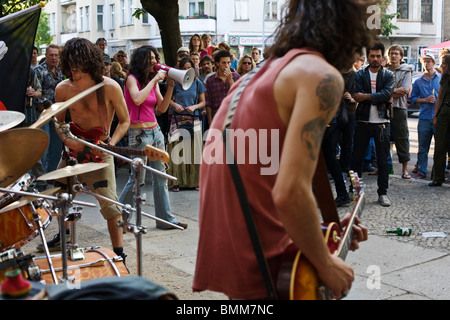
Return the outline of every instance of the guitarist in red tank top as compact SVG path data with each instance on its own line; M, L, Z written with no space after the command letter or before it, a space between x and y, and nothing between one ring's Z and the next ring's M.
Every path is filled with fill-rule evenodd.
M331 254L324 240L316 200L312 186L314 172L318 162L322 137L327 125L335 113L342 99L344 86L340 70L348 70L364 46L368 46L375 37L366 26L368 2L345 0L291 0L287 4L283 17L274 37L274 44L265 51L265 63L252 75L248 74L237 82L231 89L213 120L207 141L204 148L200 177L200 231L193 291L211 290L221 292L233 299L264 299L273 296L267 288L249 234L238 194L227 161L225 148L221 133L224 129L230 104L241 83L251 76L241 94L229 129L246 133L256 132L257 143L234 144L232 149L235 159L244 154L245 161L236 163L271 277L275 284L285 249L293 244L307 257L319 278L333 293L336 299L340 299L350 290L354 277L353 269L336 255ZM356 217L353 227L352 249L357 249L359 241L367 240L367 230ZM271 160L278 165L270 168L264 156L248 154L256 149L272 150ZM349 214L339 224L344 228L349 222ZM267 144L262 149L261 140Z
M121 88L113 79L103 76L104 72L103 55L88 39L75 38L66 42L61 55L61 70L67 78L56 87L55 94L55 102L64 102L81 92L103 81L104 86L69 107L71 121L75 123L78 129L85 132L100 130L100 135L96 140L104 141L114 146L126 133L130 123L127 109ZM92 191L113 200L117 201L116 184L113 157L103 151L93 148L87 152L93 155L89 160L106 162L111 165L94 172L78 176L81 183L85 182ZM121 215L120 208L104 200L99 200L100 211L106 221L114 251L117 255L125 257L123 250L123 237L122 230L117 227ZM85 144L76 140L71 139L58 132L65 146L76 153L85 153ZM115 113L119 121L118 125L113 135L109 138L110 128ZM66 118L66 111L57 114L58 122L64 122ZM58 182L62 188L67 188L66 178ZM59 168L67 166L64 156L60 161ZM86 139L91 137L80 137Z

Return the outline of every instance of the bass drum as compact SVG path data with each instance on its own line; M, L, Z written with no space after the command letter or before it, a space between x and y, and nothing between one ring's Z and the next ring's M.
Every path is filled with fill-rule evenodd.
M67 264L68 268L67 273L68 277L74 284L89 280L98 278L115 276L119 277L124 276L128 276L129 272L124 263L121 257L119 257L111 250L107 248L93 247L83 249L85 260L73 261L68 259ZM54 283L46 255L41 257L34 258L35 264L39 267L41 276L41 281L45 281L46 286ZM61 254L51 256L53 266L58 279L63 275L62 264L62 258Z

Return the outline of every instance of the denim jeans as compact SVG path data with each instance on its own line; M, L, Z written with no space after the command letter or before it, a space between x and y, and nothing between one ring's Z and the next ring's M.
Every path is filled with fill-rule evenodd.
M389 185L389 162L390 140L390 123L378 124L358 122L355 129L354 142L354 150L352 162L352 170L358 173L359 177L362 177L363 162L365 153L369 144L370 139L374 137L375 148L377 157L378 171L377 181L378 187L377 192L379 196L386 195Z
M432 122L432 119L421 119L419 118L417 127L418 133L419 148L417 156L417 164L419 171L417 171L425 177L427 173L428 159L428 155L432 139L435 134L435 129Z
M170 223L177 224L178 222L171 212L171 208L169 198L168 183L166 178L165 178L152 172L152 184L155 212L155 216ZM160 149L165 150L163 135L159 126L152 129L129 129L128 132L129 146L135 148L144 149L146 145L151 145ZM119 202L125 204L131 204L134 208L134 193L135 177L133 172L132 172L119 197ZM164 163L160 160L155 161L149 161L149 165L154 169L160 171L164 171L165 167ZM156 227L162 229L166 229L170 227L157 221L156 223ZM148 161L146 157L142 157L144 164Z

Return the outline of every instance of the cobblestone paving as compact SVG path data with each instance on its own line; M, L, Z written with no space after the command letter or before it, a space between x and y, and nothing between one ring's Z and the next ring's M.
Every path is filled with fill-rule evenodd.
M441 187L428 187L429 180L403 179L398 175L390 175L388 195L391 202L391 207L383 207L378 204L377 186L376 182L377 176L370 176L364 173L362 181L366 198L365 207L361 217L364 225L366 225L369 231L369 235L385 236L395 241L408 242L426 248L431 248L448 253L450 250L450 222L450 185L445 184ZM395 229L399 227L407 227L412 229L412 234L408 237L404 237L388 234L384 231L388 229ZM444 238L427 238L421 234L425 232L444 232L447 236ZM352 209L351 206L346 208L339 208L339 213L341 216Z

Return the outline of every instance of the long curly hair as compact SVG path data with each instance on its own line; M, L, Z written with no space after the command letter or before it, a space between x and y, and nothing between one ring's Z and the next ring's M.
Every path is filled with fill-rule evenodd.
M89 40L82 38L74 38L67 41L61 53L60 62L60 68L62 72L67 78L72 79L71 65L80 68L82 72L88 73L95 82L99 83L103 81L104 67L103 57L104 53L95 45Z
M292 0L286 3L281 21L273 36L275 42L265 53L265 57L280 57L284 55L290 50L296 48L307 48L320 52L328 62L339 70L348 70L352 65L358 55L362 54L363 47L368 46L376 37L377 30L370 31L366 24L369 17L367 11L368 5L375 4L373 0L366 1L362 0Z
M160 56L156 48L152 46L146 45L138 48L132 53L130 64L129 71L128 73L134 75L137 79L142 89L154 76L155 76L156 72L148 72L152 68L151 61L151 53L152 51L155 55L156 60L158 64L160 61Z

